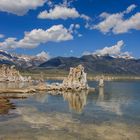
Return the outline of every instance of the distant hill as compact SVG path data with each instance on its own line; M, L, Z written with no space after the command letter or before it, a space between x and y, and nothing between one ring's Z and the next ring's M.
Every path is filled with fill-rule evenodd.
M120 58L118 58L112 57L108 55L104 56L92 55L86 55L79 58L75 57L56 57L51 59L47 61L48 60L44 57L45 53L40 53L44 55L34 56L20 55L12 54L2 50L0 50L0 64L15 65L16 65L16 67L27 70L27 68L32 71L33 69L38 70L42 69L43 70L56 70L69 71L70 67L75 67L80 64L82 64L85 68L86 72L93 74L102 74L100 73L109 74L126 74L140 75L140 59Z
M45 58L45 56L41 56L40 54L36 56L22 55L12 54L8 52L1 50L0 51L0 64L14 65L18 67L24 68L35 67L48 60ZM45 55L44 53L46 52L43 52L43 55Z
M129 74L140 75L140 59L134 59L116 58L112 57L108 55L104 56L90 55L86 55L79 58L73 57L59 57L53 58L46 62L39 65L40 68L47 69L56 69L65 70L69 70L70 67L74 67L80 64L82 64L85 68L86 71L90 73L96 74L100 73L109 74Z

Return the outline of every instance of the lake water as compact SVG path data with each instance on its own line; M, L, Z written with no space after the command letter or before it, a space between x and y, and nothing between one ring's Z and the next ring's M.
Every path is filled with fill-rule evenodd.
M95 93L89 93L81 92L80 94L76 93L64 93L63 95L59 95L53 96L46 93L41 93L22 95L0 95L0 140L140 140L140 81L122 81L118 82L106 82L104 88L97 89ZM97 87L97 82L89 82L89 85L93 87Z

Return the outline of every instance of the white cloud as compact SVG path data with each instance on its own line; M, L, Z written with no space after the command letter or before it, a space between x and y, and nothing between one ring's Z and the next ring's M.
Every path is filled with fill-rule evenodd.
M0 0L0 11L5 12L6 12L18 15L19 16L25 15L28 11L32 9L36 9L38 7L43 6L46 1L47 0Z
M51 0L47 0L47 3L49 7L53 7L54 5L53 1Z
M117 34L124 33L125 33L132 29L139 30L140 30L140 12L138 13L137 13L129 18L130 19L124 20L120 20L120 23L115 25L113 29L113 33Z
M92 53L87 51L82 54L84 55L94 55L103 56L108 55L116 57L125 58L133 58L130 54L129 52L122 52L122 47L124 46L124 42L125 41L121 40L119 41L114 45L110 47L105 47L102 49L94 51L96 52L92 52Z
M78 37L82 37L83 35L79 33L78 36Z
M66 7L71 6L71 2L72 3L77 0L63 0L63 4L61 5L68 6Z
M52 42L59 42L63 41L72 40L73 38L72 34L65 28L64 29L63 25L55 25L50 28L46 30L39 29L35 29L30 32L25 32L24 38L20 40L16 41L18 40L15 38L9 38L5 39L5 41L4 42L0 42L0 47L4 48L2 49L6 49L23 48L34 48L38 46L43 43L46 43L51 41Z
M79 29L80 27L79 23L78 25L77 23L75 26L76 29Z
M137 13L133 15L127 19L124 19L125 14L127 14L131 12L136 6L136 5L132 4L134 5L131 5L124 11L120 13L111 14L104 12L100 15L100 18L104 20L102 21L96 25L92 26L91 29L97 29L104 33L107 33L111 31L112 32L115 34L125 33L128 32L128 31L133 29L138 30L140 29L140 12Z
M2 34L0 34L0 38L4 38L4 35Z
M122 14L118 14L106 15L101 14L100 16L104 17L103 16L105 17L106 16L105 20L94 26L93 29L97 29L104 33L107 33L108 32L117 25L121 23L120 22L122 18Z
M130 5L126 10L126 11L123 12L125 13L129 13L134 10L137 6L134 4Z
M80 29L80 25L78 24L71 24L69 28L70 29L68 29L71 34L75 34L79 37L80 37L82 36L83 35L78 32L78 29Z
M78 24L71 24L69 28L69 32L73 33L78 31L76 30L80 28L80 25Z
M62 5L55 5L55 6L54 8L49 10L50 11L45 10L39 13L38 18L43 19L50 19L52 20L61 19L65 20L69 18L75 19L76 18L81 18L87 21L90 20L90 17L87 16L83 14L80 15L78 11L74 8L70 8L66 6Z
M82 55L92 55L94 54L88 51L84 51Z
M83 19L87 21L88 21L92 19L88 16L84 14L82 14L79 16Z
M117 44L114 45L110 47L106 47L100 50L96 50L93 54L95 54L103 56L108 54L111 55L117 55L121 54L121 50L124 44L123 40L119 41L118 40Z
M42 51L42 52L36 55L37 57L41 59L48 60L50 59L50 57L49 53L45 52L46 51Z
M72 19L77 18L80 16L78 12L75 8L70 8L62 6L60 6L56 5L54 9L50 9L49 11L46 10L42 12L38 15L38 18L43 19L63 19L74 18Z
M17 46L16 38L11 37L6 39L5 40L4 42L0 42L0 45L1 49L12 48L18 47Z

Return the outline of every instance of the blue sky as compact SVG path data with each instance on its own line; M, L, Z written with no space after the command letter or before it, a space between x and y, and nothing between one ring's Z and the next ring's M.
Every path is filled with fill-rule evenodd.
M36 0L36 3L32 2L35 0L14 0L13 4L10 0L2 0L0 3L0 49L4 49L11 52L21 53L25 54L34 55L39 53L42 51L50 52L48 53L52 56L80 56L85 52L91 54L96 52L102 54L106 53L115 54L131 54L139 59L140 55L140 47L139 43L140 37L140 1L138 0L75 0L57 0L53 1L45 0Z

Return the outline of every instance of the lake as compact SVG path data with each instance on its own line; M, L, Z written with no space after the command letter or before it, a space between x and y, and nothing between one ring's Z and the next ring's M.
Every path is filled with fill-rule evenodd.
M97 89L95 93L89 93L84 92L78 93L63 93L63 95L57 95L53 96L49 94L45 93L28 94L22 95L17 94L17 95L0 94L0 140L140 140L140 81L110 81L105 83L105 87ZM93 87L97 87L97 82L91 81L90 80L89 85ZM0 87L6 88L7 86L0 84Z

